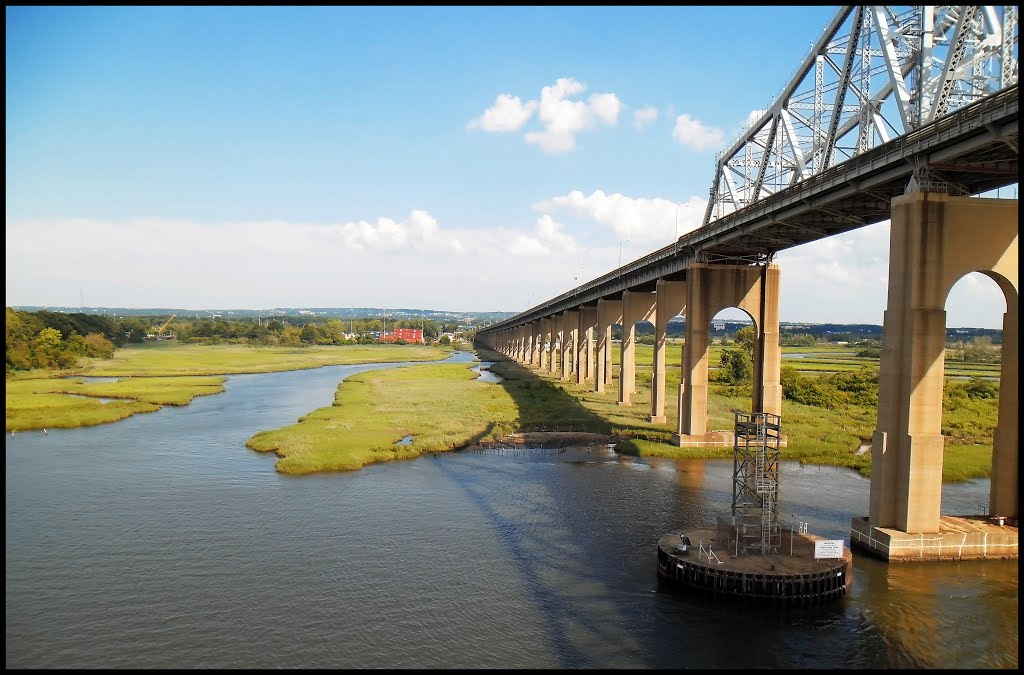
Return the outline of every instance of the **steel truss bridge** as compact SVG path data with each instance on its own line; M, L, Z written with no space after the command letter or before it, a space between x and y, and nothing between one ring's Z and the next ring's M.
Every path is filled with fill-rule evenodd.
M845 6L840 8L777 99L737 141L719 156L702 226L667 246L500 323L481 330L482 334L519 326L629 291L653 291L659 279L685 279L688 266L701 262L756 265L769 263L777 252L889 219L891 198L916 189L960 195L976 195L1018 182L1018 11L1016 6Z

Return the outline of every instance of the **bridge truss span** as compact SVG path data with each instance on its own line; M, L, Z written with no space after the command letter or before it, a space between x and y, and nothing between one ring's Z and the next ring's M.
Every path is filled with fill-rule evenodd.
M837 12L783 91L749 128L745 134L719 156L704 219L704 226L818 175L996 93L1016 86L1018 75L1018 10L1016 6L844 6ZM940 172L946 167L938 165L933 169Z

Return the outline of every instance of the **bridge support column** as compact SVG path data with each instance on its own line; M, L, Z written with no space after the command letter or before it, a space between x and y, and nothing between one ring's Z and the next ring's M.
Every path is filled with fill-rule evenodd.
M561 344L562 359L561 364L561 380L569 380L572 369L572 351L576 349L576 345L578 342L578 311L572 310L567 310L563 312L563 340Z
M594 340L594 328L597 318L597 312L596 307L580 306L580 329L579 366L578 370L577 383L581 385L595 378Z
M753 384L752 412L781 413L781 393L780 378L781 356L778 334L779 267L772 262L766 266L714 265L696 262L687 269L687 336L683 351L683 392L679 413L679 433L673 438L682 445L684 436L704 436L707 432L708 355L710 320L723 308L736 306L752 317L757 336L754 371L756 379Z
M611 360L612 329L613 325L622 321L622 302L618 300L611 300L603 298L598 300L597 311L595 370L595 391L603 394L610 378Z
M548 351L547 370L549 374L553 374L556 368L557 356L558 325L560 321L560 317L551 316L547 319L548 331Z
M580 346L580 309L566 309L564 313L567 340L562 346L562 380L571 379L571 375L579 370L580 362L579 350ZM578 353L575 357L571 356L573 351Z
M1017 302L1012 302L1003 318L1003 340L1001 348L1000 392L997 427L994 432L993 445L993 459L989 513L993 515L1004 515L1016 524L1019 510L1019 424L1018 420L1019 384L1019 319Z
M550 319L550 339L549 374L555 374L556 370L556 364L560 355L560 346L563 339L562 331L563 323L563 317L560 315L553 315Z
M781 416L782 408L781 363L782 355L780 339L780 316L779 309L780 287L780 270L777 265L772 264L761 267L760 296L759 318L755 323L758 333L753 362L752 412L763 412Z
M591 316L590 324L586 330L584 341L586 361L585 365L586 371L583 379L592 381L595 376L596 366L596 362L595 349L596 345L594 316L596 309L590 310Z
M544 354L544 321L539 319L531 325L534 326L534 357L530 358L529 365L535 368L540 368L542 355Z
M898 197L892 200L888 300L884 316L877 427L873 436L868 525L872 528L888 528L909 534L939 534L944 440L941 433L946 333L945 303L949 290L964 275L978 270L996 280L1006 300L998 425L994 437L990 510L1015 522L1018 515L1017 329L1018 319L1018 213L1016 200L973 198L919 192Z
M656 292L655 343L653 353L651 396L651 423L666 423L665 407L666 387L667 326L670 319L685 311L686 282L657 280Z
M539 319L535 321L534 343L535 347L534 356L532 365L536 369L541 369L543 364L544 356L544 319Z
M540 345L541 343L541 352L538 366L541 371L548 370L550 366L551 350L552 341L550 337L551 325L551 318L544 318L540 320L541 332Z
M656 303L656 297L655 293L624 291L622 305L622 338L620 346L620 367L618 405L631 405L630 396L636 390L635 379L635 369L636 337L635 324L640 321L649 321L654 318Z

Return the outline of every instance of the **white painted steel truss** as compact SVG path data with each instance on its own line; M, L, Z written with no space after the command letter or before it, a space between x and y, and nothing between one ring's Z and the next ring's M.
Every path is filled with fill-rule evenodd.
M733 146L719 156L704 221L705 225L721 217L793 185L898 136L904 135L957 109L1015 84L1018 78L1018 27L1016 6L845 6L837 13L780 96Z

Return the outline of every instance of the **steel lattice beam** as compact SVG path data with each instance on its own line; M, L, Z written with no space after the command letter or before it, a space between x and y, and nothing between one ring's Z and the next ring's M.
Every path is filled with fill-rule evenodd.
M850 159L1017 82L1017 11L1015 6L846 6L839 10L778 99L745 134L718 158L704 225Z

